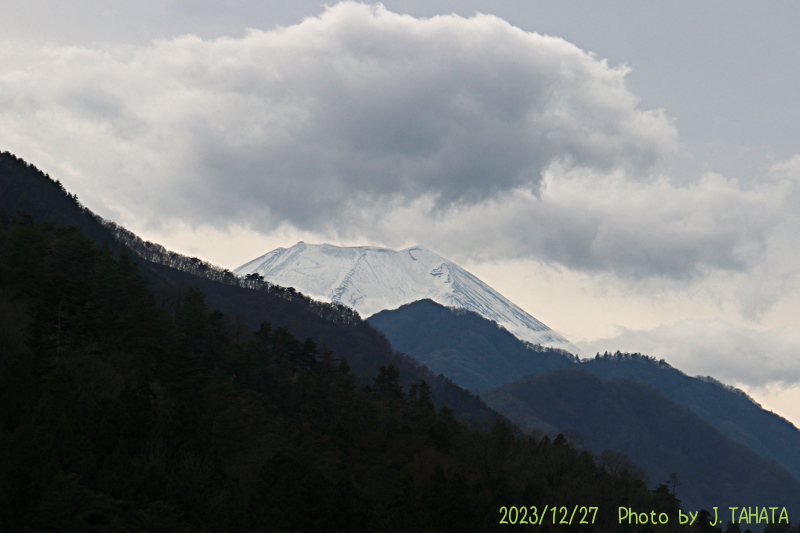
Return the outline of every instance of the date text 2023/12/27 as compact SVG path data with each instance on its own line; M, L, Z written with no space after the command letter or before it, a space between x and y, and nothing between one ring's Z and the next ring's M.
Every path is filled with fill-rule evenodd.
M541 525L546 523L553 524L593 524L599 507L576 506L569 508L565 506L546 506L540 510L537 506L524 507L510 506L504 506L500 508L500 524L522 524Z

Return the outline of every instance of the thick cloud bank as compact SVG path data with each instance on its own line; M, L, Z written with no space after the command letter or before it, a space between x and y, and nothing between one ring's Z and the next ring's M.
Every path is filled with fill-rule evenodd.
M525 32L494 16L414 18L392 13L383 8L345 2L291 27L266 32L252 30L243 38L203 41L191 35L133 50L53 49L27 57L14 66L7 55L2 79L4 119L14 118L18 136L35 135L47 126L62 130L48 132L65 144L100 146L107 152L98 163L109 172L148 170L145 161L131 161L130 147L151 162L152 180L143 184L156 189L169 186L186 197L181 216L247 216L252 208L301 225L318 225L354 195L413 198L429 192L442 204L480 201L498 192L522 186L537 190L541 171L554 161L598 169L625 167L642 170L675 146L675 130L659 111L638 111L636 98L625 88L625 68L613 68L561 39ZM7 121L3 141L16 136ZM130 178L145 181L151 173ZM83 164L78 153L69 158Z
M762 248L784 194L775 186L751 193L720 177L681 187L651 175L653 164L678 150L677 131L661 110L639 110L637 98L626 88L626 67L615 67L561 39L523 31L494 16L413 18L378 7L344 2L298 24L269 31L250 30L244 37L205 40L189 35L139 48L6 50L0 54L0 144L56 174L89 205L128 219L145 218L152 223L173 218L191 224L245 224L267 234L281 224L336 237L362 238L381 243L422 242L459 256L527 257L591 271L612 271L621 275L687 277L708 267L738 270Z

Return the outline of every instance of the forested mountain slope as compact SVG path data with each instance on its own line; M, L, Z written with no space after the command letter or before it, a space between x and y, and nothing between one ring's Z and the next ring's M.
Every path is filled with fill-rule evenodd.
M414 359L394 351L386 337L345 307L337 317L337 308L323 308L325 313L320 313L316 302L301 296L285 295L274 291L250 289L211 280L157 264L150 264L152 269L174 286L191 286L199 288L206 295L209 303L234 319L242 331L249 332L263 321L286 328L294 336L301 339L312 338L321 346L346 359L352 370L365 384L384 365L393 364L399 369L402 384L407 388L417 381L426 380L431 388L432 399L437 406L446 405L452 409L457 417L470 423L487 427L498 415L475 395L465 390L447 377L433 373Z
M443 372L465 387L482 389L481 384L490 383L497 386L513 382L526 374L537 374L559 366L578 366L602 379L623 378L649 385L702 418L727 437L778 463L796 478L800 480L800 431L788 421L773 413L765 410L739 390L722 384L713 379L688 376L664 362L639 354L606 354L582 361L567 357L560 357L557 351L544 348L532 348L509 334L494 323L472 313L447 308L430 300L379 313L367 319L382 330L397 349L412 355L438 372ZM508 417L512 413L500 410Z
M745 445L764 456L775 461L793 475L796 479L800 479L800 431L790 422L776 414L766 410L740 390L727 386L712 378L691 377L663 362L640 354L627 354L618 353L601 355L583 362L579 365L602 379L623 378L650 385L710 423L719 431L733 440Z
M220 309L234 319L238 335L243 336L259 328L262 322L267 321L274 327L287 327L291 334L302 339L309 337L345 358L361 381L368 382L381 365L394 364L399 368L402 382L407 388L413 382L425 379L430 384L435 405L449 405L461 419L476 424L487 426L497 415L478 398L445 378L432 373L412 359L395 353L387 340L350 309L340 305L318 302L289 289L258 281L246 281L233 276L231 272L211 265L198 258L190 258L167 250L159 245L144 241L125 229L98 217L82 205L58 183L32 165L4 151L0 156L0 206L8 216L19 210L34 213L34 220L59 225L74 224L98 246L103 242L113 250L131 250L130 260L138 263L153 292L165 306L176 305L174 294L181 287L196 286L206 294L210 305Z
M396 310L379 312L366 320L385 333L395 349L412 356L438 373L443 373L468 390L482 390L502 385L516 380L524 376L572 364L576 361L574 356L562 350L537 346L523 342L498 324L470 311L445 307L431 300L421 300L400 307Z
M671 472L677 472L683 484L678 495L686 507L710 509L713 505L726 510L730 506L786 506L795 517L800 513L800 482L774 462L727 438L698 416L649 386L626 379L603 380L579 367L558 369L522 379L489 392L483 396L490 405L528 430L542 428L552 431L574 431L581 435L586 446L596 453L608 449L623 452L636 464L644 469L654 482L665 481Z
M500 418L486 431L478 431L457 420L447 408L435 409L429 384L421 380L404 389L397 367L383 364L365 387L359 386L346 361L314 339L298 339L285 328L263 323L253 332L241 330L241 322L211 307L201 290L161 277L162 284L153 284L123 249L119 254L83 235L79 228L36 223L30 214L0 211L0 522L4 531L32 533L55 531L107 532L409 531L507 531L532 527L500 524L502 506L595 506L599 511L591 517L594 531L616 531L618 506L668 512L675 524L678 505L664 485L651 492L625 460L596 460L559 437L554 440L522 437ZM549 531L575 530L557 522Z
M493 407L526 430L539 429L554 433L571 430L580 434L595 453L607 449L625 452L650 475L651 481L663 481L675 470L684 478L685 503L703 505L732 498L739 491L755 498L760 494L797 494L798 482L793 470L800 452L800 435L793 425L760 407L740 391L711 380L690 377L662 362L637 354L608 354L584 361L564 356L555 350L527 345L493 323L473 313L447 308L431 301L422 301L371 316L368 320L385 332L394 346L468 387L482 389L480 385L491 381L502 386L481 396ZM760 466L739 476L742 464ZM562 366L564 374L546 371ZM520 379L524 373L537 375ZM593 373L597 378L580 373Z
M76 224L87 237L96 242L106 242L113 247L119 249L111 231L98 223L97 218L93 213L82 206L75 195L70 194L59 181L52 179L34 166L7 152L0 152L0 207L5 208L7 215L11 216L18 210L23 210L31 214L36 222L50 222L57 225Z

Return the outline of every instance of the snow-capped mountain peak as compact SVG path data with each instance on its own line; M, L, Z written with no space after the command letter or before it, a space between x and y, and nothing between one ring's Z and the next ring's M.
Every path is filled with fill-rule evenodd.
M408 303L427 298L446 306L468 309L498 323L523 340L573 351L574 347L566 339L537 320L466 270L421 246L416 246L397 251L373 246L341 247L325 244L308 244L302 241L289 248L275 249L237 268L234 273L241 276L252 273L261 274L266 280L281 286L288 286L319 300L340 303L356 309L364 318L386 309L394 309Z

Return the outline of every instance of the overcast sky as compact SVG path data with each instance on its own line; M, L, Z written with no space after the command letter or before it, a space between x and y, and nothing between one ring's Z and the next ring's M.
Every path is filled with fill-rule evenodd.
M17 154L62 181L88 208L172 249L233 268L276 247L302 240L345 245L424 246L462 265L590 353L607 350L639 351L664 359L690 374L710 375L743 388L766 406L800 425L800 275L800 104L800 41L796 29L800 5L787 2L642 2L388 1L381 4L227 0L123 2L119 0L31 0L4 5L0 25L0 149Z

